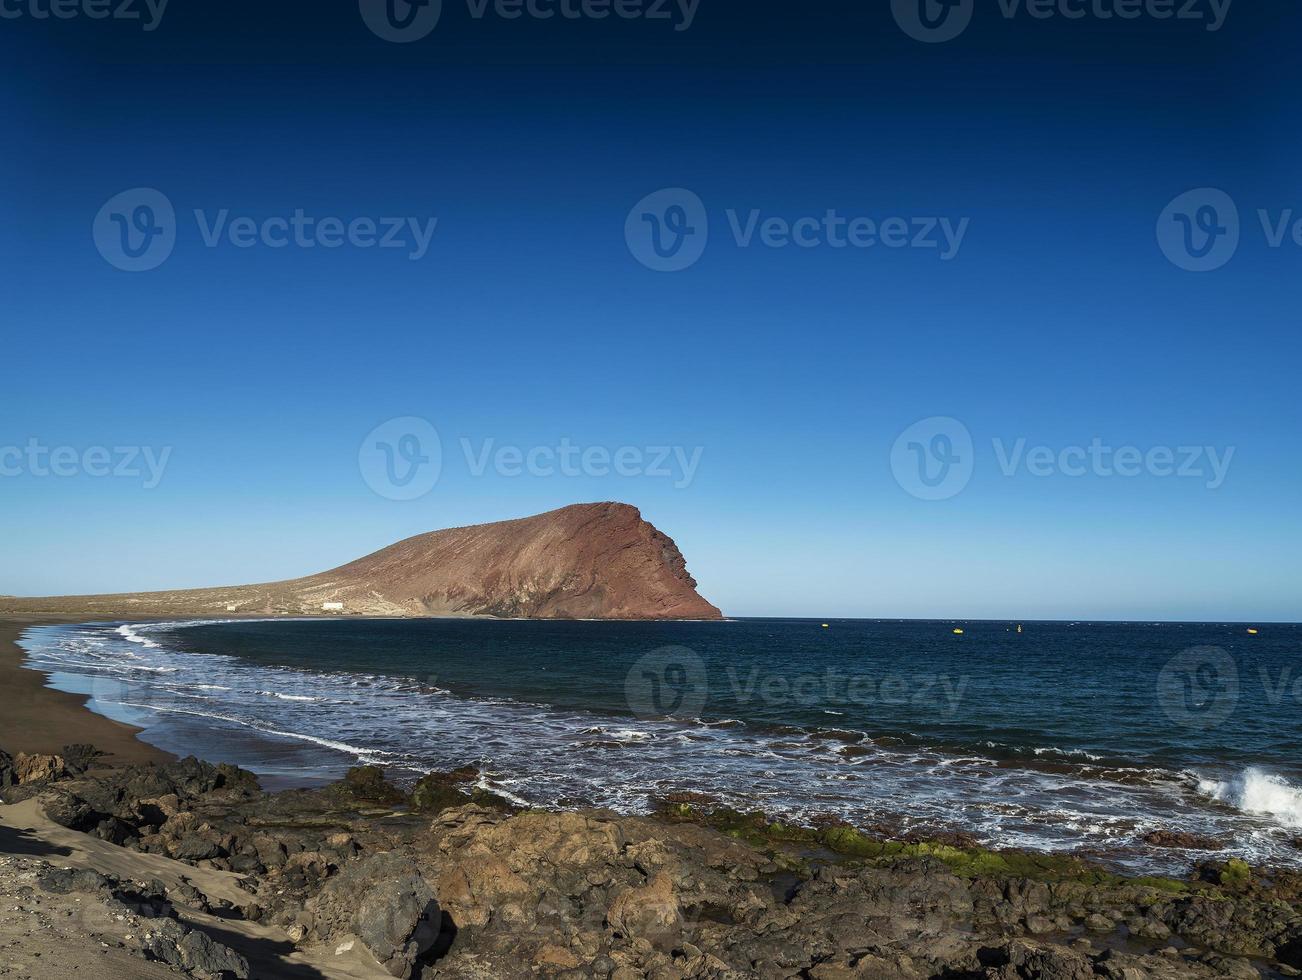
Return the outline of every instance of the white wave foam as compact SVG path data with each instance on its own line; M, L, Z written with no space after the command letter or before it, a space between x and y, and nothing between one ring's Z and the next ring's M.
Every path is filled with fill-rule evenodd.
M1046 747L1033 748L1033 752L1036 756L1049 755L1057 755L1065 757L1081 757L1086 758L1092 761L1102 761L1104 756L1091 753L1083 749L1064 749L1052 746Z
M273 691L260 690L256 692L257 694L271 697L281 700L303 702L317 702L325 700L324 698L302 695L297 695L285 694Z
M143 646L147 648L160 648L160 644L140 635L132 625L125 625L118 627L116 632L129 642L135 643Z
M482 775L474 783L475 788L496 794L522 807L530 807L529 801L522 797L514 794L507 790L500 784L495 785Z
M124 701L115 703L130 707L135 707L157 711L182 714L224 721L252 729L265 734L303 741L329 748L343 753L355 755L362 762L376 762L385 757L397 757L397 753L361 747L304 733L284 731L237 717L223 714L195 711L174 707Z
M1250 767L1237 777L1224 781L1202 779L1199 783L1199 791L1221 802L1228 803L1245 812L1270 817L1286 827L1302 827L1302 788L1294 786L1281 777L1255 767Z

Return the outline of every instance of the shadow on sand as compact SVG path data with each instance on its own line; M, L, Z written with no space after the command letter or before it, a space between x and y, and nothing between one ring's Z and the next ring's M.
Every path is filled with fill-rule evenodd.
M0 853L37 857L52 856L67 856L73 853L70 849L49 844L35 836L30 830L0 826Z

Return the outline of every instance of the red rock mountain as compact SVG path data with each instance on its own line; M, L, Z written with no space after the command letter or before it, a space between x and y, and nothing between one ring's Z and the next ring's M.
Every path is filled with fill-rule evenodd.
M417 535L330 571L295 580L259 585L127 595L0 600L0 612L99 612L123 615L292 615L334 613L392 616L480 616L559 619L722 619L721 611L700 596L677 545L628 504L608 503L574 505L533 517Z

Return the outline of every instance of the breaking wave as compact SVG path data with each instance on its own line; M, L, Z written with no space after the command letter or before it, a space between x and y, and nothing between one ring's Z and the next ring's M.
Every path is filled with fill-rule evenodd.
M1251 766L1239 775L1228 780L1202 780L1199 784L1199 791L1216 800L1233 806L1246 813L1268 817L1289 828L1302 828L1302 788L1292 785L1282 777Z

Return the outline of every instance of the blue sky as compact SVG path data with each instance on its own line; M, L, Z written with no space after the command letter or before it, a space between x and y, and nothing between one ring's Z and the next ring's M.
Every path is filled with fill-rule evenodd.
M1234 6L1219 32L1177 22L1007 19L982 6L966 34L945 44L921 44L901 32L885 4L855 11L703 2L689 31L637 21L476 20L450 1L429 39L390 45L366 31L353 4L303 17L240 1L209 10L170 7L154 32L116 21L14 19L0 25L0 53L13 68L0 107L8 151L0 159L7 400L0 446L172 448L161 480L20 472L0 477L0 593L41 594L231 583L308 574L420 531L529 514L579 500L626 499L679 541L705 594L732 615L1299 620L1302 616L1297 385L1300 246L1269 247L1256 212L1302 217L1290 45L1300 15ZM234 218L438 219L427 253L414 262L403 249L206 246L195 211ZM946 262L931 248L738 247L728 212L794 221L832 211L846 218L967 221L960 250ZM993 440L1062 452L1097 439L1113 447L1208 447L1231 458L1219 487L1200 477L1003 474ZM662 445L701 455L691 480L657 476L474 473L471 457L503 447L630 447L647 466ZM1157 246L1157 220L1176 195L1204 186L1228 192L1243 219L1238 252L1212 273L1178 269ZM401 502L372 491L359 468L358 449L375 426L405 415L428 419L441 437L442 473L428 495ZM633 204L661 188L686 188L701 200L711 236L699 261L678 272L652 272L633 257L623 231ZM121 272L97 251L91 228L108 199L139 186L160 190L177 211L175 250L151 272ZM969 483L949 500L919 500L895 477L891 450L904 429L931 416L958 419L973 438Z

